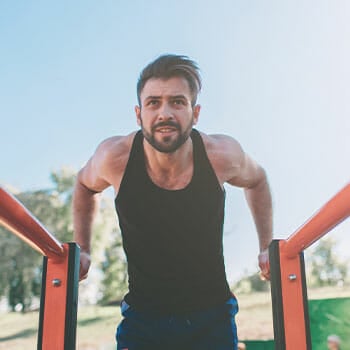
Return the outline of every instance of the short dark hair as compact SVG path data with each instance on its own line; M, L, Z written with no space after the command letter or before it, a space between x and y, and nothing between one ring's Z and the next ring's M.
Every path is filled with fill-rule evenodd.
M192 105L196 104L198 93L200 92L202 85L198 64L184 55L165 54L160 56L145 67L140 74L137 84L137 96L139 105L141 105L140 95L147 81L152 78L158 78L166 80L173 77L182 77L186 79L189 85L192 97Z

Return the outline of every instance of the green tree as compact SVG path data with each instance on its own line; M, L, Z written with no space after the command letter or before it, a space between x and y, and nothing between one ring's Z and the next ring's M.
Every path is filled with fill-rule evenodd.
M259 273L254 273L250 274L247 274L242 278L233 286L233 290L240 293L261 292L268 291L269 289L269 283L261 278Z
M7 296L9 304L12 310L15 310L16 306L19 305L24 313L31 305L33 298L40 295L41 273L42 257L38 253L17 237L2 227L0 227L0 263L1 267L0 280L0 292L2 296ZM51 179L53 184L52 188L43 190L20 192L15 195L18 199L45 227L61 241L71 240L73 229L70 211L72 191L74 182L74 173L66 169L61 169L60 171L51 173Z
M319 241L319 242L311 252L308 256L307 262L309 266L308 271L309 271L308 275L309 285L321 287L326 286L335 285L339 283L344 283L347 277L348 265L346 262L341 260L337 255L335 250L336 242L331 238L327 238Z
M10 307L14 311L16 306L20 305L23 312L25 312L32 302L32 298L39 294L34 294L34 285L32 282L34 278L35 271L41 264L42 259L40 255L21 240L1 227L0 230L0 264L1 268L0 279L0 290L1 296L6 296L8 299Z
M104 305L113 303L122 299L127 289L127 272L126 261L122 246L122 237L117 222L117 218L114 203L106 196L102 196L100 202L100 210L95 221L94 227L93 244L93 258L96 262L97 268L102 271L102 278L99 289L100 295L101 293L100 303ZM107 231L109 234L102 234Z
M122 299L125 294L127 290L127 284L126 261L123 254L121 252L121 243L120 238L116 238L110 246L106 248L105 253L105 258L102 264L103 277L102 282L102 287L101 289L102 293L101 304L104 305L113 303L118 302Z
M13 311L17 305L21 305L22 311L26 311L31 305L34 297L40 296L42 256L17 237L0 225L0 296L6 296ZM112 284L104 278L101 286L101 278L96 280L91 276L89 284L96 284L95 289L101 293L104 301L111 299L119 298L120 294L125 291L125 284L126 276L125 261L121 252L121 238L117 225L116 215L111 198L107 194L100 197L100 209L94 224L93 231L92 248L93 262L92 269L100 270L102 264L102 268L113 280ZM72 197L75 179L75 172L67 168L63 168L50 174L52 188L17 193L16 196L35 217L57 238L62 242L73 241ZM83 298L86 287L82 283L79 293ZM119 271L116 276L112 276L112 271Z

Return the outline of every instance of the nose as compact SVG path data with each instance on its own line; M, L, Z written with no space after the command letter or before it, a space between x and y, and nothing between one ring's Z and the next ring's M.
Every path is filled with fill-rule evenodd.
M174 116L173 115L171 107L166 103L162 104L162 105L159 110L158 118L161 120L166 120L173 119Z

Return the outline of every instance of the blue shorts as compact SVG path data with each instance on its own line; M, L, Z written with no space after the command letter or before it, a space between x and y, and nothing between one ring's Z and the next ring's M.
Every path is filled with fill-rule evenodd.
M238 305L235 297L231 297L227 302L222 305L203 311L193 312L185 315L165 316L153 315L149 313L136 311L123 300L121 308L123 319L117 329L116 335L117 345L117 350L208 350L237 350L237 330L235 320L235 316L238 311Z

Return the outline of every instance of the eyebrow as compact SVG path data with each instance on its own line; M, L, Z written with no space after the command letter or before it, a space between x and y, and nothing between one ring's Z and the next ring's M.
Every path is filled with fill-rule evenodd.
M187 97L185 95L181 94L177 95L171 95L170 94L169 99L183 99L187 100ZM158 100L162 98L162 96L150 95L145 98L145 101L149 100L153 100L154 99Z
M187 100L187 97L184 95L180 94L180 95L171 96L170 99L183 99Z

